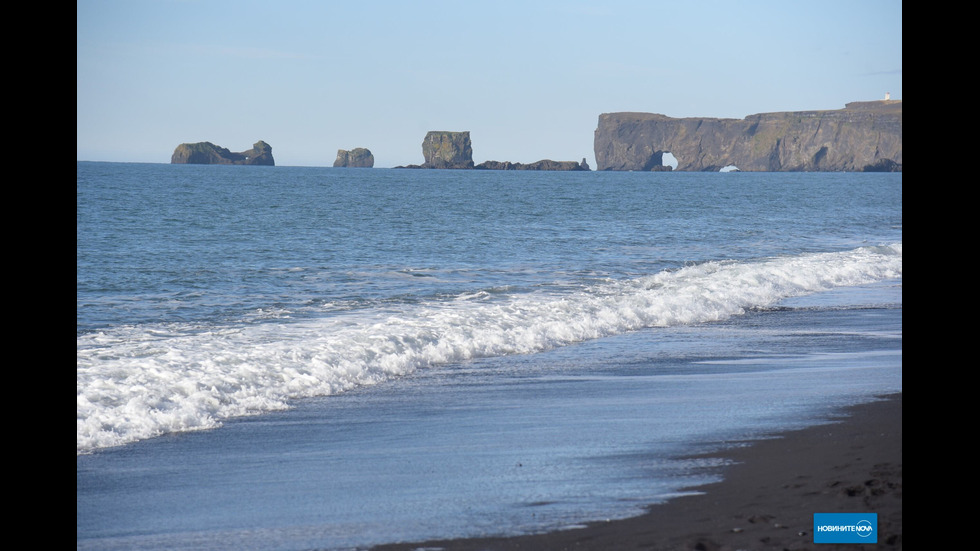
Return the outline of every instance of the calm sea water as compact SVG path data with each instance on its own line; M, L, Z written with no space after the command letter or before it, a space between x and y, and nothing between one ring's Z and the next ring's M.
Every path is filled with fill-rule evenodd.
M901 390L902 174L776 173L588 173L250 167L78 162L77 169L77 537L78 549L343 549L399 540L533 531L628 515L715 476L710 465L678 459L681 455L825 420L837 407Z

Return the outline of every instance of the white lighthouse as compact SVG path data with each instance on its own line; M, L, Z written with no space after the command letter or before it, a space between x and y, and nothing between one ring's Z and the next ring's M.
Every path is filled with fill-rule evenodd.
M885 95L885 101L891 100L890 99L890 92L886 92Z

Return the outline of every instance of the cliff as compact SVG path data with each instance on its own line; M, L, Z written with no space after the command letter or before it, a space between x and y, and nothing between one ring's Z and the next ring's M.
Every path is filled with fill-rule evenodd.
M333 167L368 168L374 167L374 157L370 150L363 148L355 148L349 151L342 149L338 150L336 159L333 164Z
M237 165L253 165L274 166L274 160L271 146L260 140L254 144L252 149L238 153L231 152L227 149L208 142L188 143L181 144L175 148L171 160L171 164L214 164Z
M600 115L594 139L595 156L598 170L626 170L639 171L662 170L663 155L668 152L677 159L677 171L716 171L732 165L743 171L902 171L902 100L885 100L848 103L842 110L766 113L749 116L743 119L693 118L673 118L653 113L605 113Z

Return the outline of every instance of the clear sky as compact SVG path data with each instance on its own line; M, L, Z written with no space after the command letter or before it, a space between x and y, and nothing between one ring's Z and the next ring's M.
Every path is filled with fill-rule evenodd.
M421 143L428 130L471 131L474 161L587 160L594 169L593 139L599 113L622 111L654 112L670 116L741 118L759 112L840 109L847 102L902 98L902 2L898 0L680 0L522 1L500 0L342 0L77 0L77 160L166 163L179 143L208 141L239 153L261 139L271 145L278 166L332 166L338 149L369 148L379 167L423 163Z

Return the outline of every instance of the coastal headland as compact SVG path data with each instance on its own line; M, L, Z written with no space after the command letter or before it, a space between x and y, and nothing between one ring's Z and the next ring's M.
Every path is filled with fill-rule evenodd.
M600 114L594 138L594 148L597 170L630 171L663 170L665 154L671 154L677 162L676 171L718 171L732 166L741 171L900 172L902 168L902 100L884 100L849 103L840 110L765 113L747 116L743 119L695 118L673 118L661 114L626 112Z

